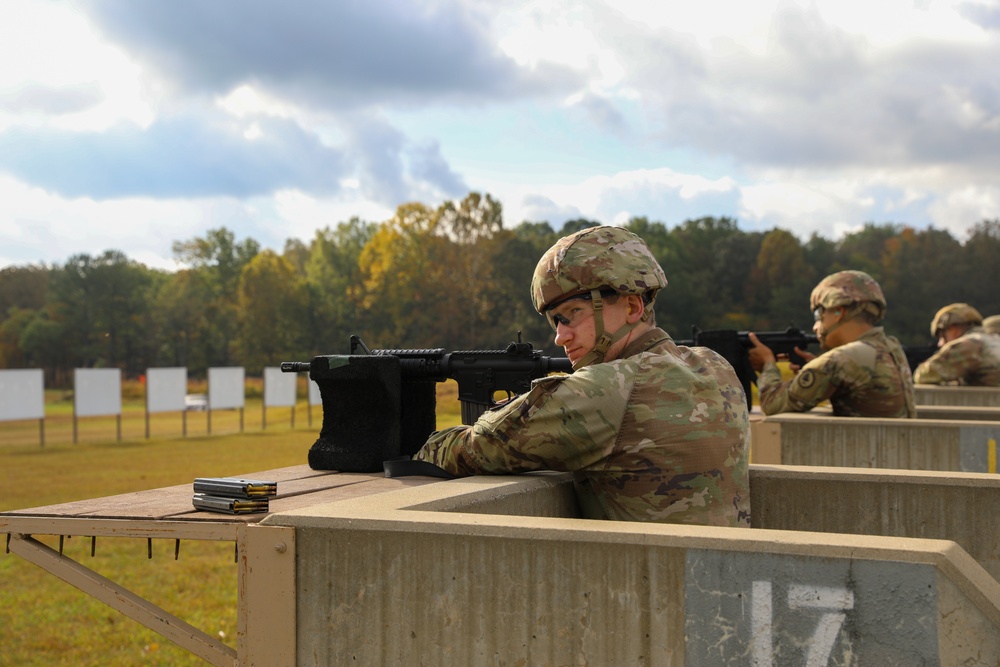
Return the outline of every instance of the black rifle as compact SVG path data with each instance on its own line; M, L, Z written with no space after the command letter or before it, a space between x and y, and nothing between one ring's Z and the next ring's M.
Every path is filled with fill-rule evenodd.
M915 371L918 366L932 356L940 349L935 341L925 345L904 347L904 349L911 372Z
M694 345L708 347L723 356L732 366L743 387L746 397L748 408L752 407L751 383L756 384L757 375L750 363L749 351L753 346L747 331L725 330L702 331L693 326ZM787 355L789 362L802 366L805 362L795 351L796 347L805 350L810 344L818 344L817 336L794 327L789 327L784 331L754 332L760 342L770 348L776 356Z
M702 331L693 326L693 342L682 341L677 344L684 343L708 347L716 351L730 362L742 384L748 401L748 406L752 407L751 383L756 384L756 374L749 362L749 351L753 346L749 339L749 332L741 332L729 330ZM771 349L775 355L787 355L789 362L801 366L806 362L794 352L796 347L805 350L809 345L818 343L817 336L794 327L790 327L784 331L766 332L754 332L762 343ZM935 342L924 346L903 347L911 373L921 363L930 357L939 349Z
M569 358L544 356L529 343L512 342L503 350L476 350L447 352L443 349L369 349L358 336L351 336L351 355L326 355L314 357L310 362L283 362L280 369L285 372L307 372L319 387L323 406L323 424L319 437L310 450L308 462L313 469L352 472L382 471L384 461L414 454L436 428L436 383L456 379L464 424L473 424L483 412L496 405L496 393L508 398L528 390L532 381L554 372L573 372Z

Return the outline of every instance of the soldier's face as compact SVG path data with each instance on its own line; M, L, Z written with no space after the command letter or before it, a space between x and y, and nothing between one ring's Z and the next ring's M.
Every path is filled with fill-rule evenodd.
M555 318L556 328L555 343L564 348L568 358L574 363L594 349L597 341L597 330L593 305L589 300L573 300L562 304L553 310L554 314L564 314L565 317ZM604 331L615 332L625 324L627 317L628 299L622 298L612 303L606 298L603 302ZM615 358L623 345L623 341L619 341L608 352L604 359L609 360ZM563 308L570 312L561 313Z
M946 344L962 336L964 329L955 325L951 325L940 331L938 341L938 346L942 347Z
M842 311L839 309L818 309L813 313L816 318L813 326L813 330L819 340L821 348L827 350L833 349L841 344L837 337L836 329L838 329L841 322Z

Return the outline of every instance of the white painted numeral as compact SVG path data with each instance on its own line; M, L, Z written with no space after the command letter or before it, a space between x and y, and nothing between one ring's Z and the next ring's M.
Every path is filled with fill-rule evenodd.
M806 667L825 667L828 663L834 645L846 617L846 611L854 608L854 596L851 590L840 588L791 584L788 590L787 608L794 610L811 609L826 611L821 616L810 642L806 660ZM752 664L756 667L773 667L773 607L772 582L764 580L753 582L751 596L751 650Z

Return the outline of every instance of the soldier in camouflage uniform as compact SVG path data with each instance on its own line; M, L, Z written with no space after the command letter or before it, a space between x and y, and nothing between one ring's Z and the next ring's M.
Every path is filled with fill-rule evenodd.
M930 358L918 366L914 372L914 381L921 384L955 384L977 386L1000 386L1000 336L989 333L981 326L983 319L979 312L967 303L953 303L939 310L930 324L932 335L938 338L940 349Z
M1000 334L1000 315L995 315L985 318L983 321L983 327L986 332L994 334Z
M657 292L668 283L662 270L642 238L620 227L593 227L560 239L538 262L530 290L536 311L546 316L573 365L574 374L537 379L529 391L485 414L473 426L460 426L434 433L414 458L431 462L456 475L517 473L538 470L572 471L583 516L590 518L746 527L750 524L748 456L750 442L748 413L742 386L728 362L709 348L677 346L667 333L655 326L653 306Z
M754 344L749 353L751 364L760 374L757 382L762 411L768 415L784 412L804 412L829 399L835 415L888 418L912 418L916 416L913 381L904 351L896 338L886 335L882 327L876 325L884 316L887 306L882 290L875 280L862 271L841 271L825 278L813 290L810 301L815 320L813 329L826 352L818 357L799 350L806 362L791 380L783 382L774 354L751 333L750 338Z

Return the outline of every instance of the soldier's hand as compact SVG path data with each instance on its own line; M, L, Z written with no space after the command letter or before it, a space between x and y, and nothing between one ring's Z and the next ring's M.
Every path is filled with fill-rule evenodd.
M794 349L796 354L802 359L805 364L816 358L816 355L800 348L796 346ZM790 363L789 367L795 374L802 368L799 364Z
M748 355L751 366L755 371L760 372L766 363L776 361L775 355L771 349L759 341L755 333L749 332L748 336L753 346L748 351Z

